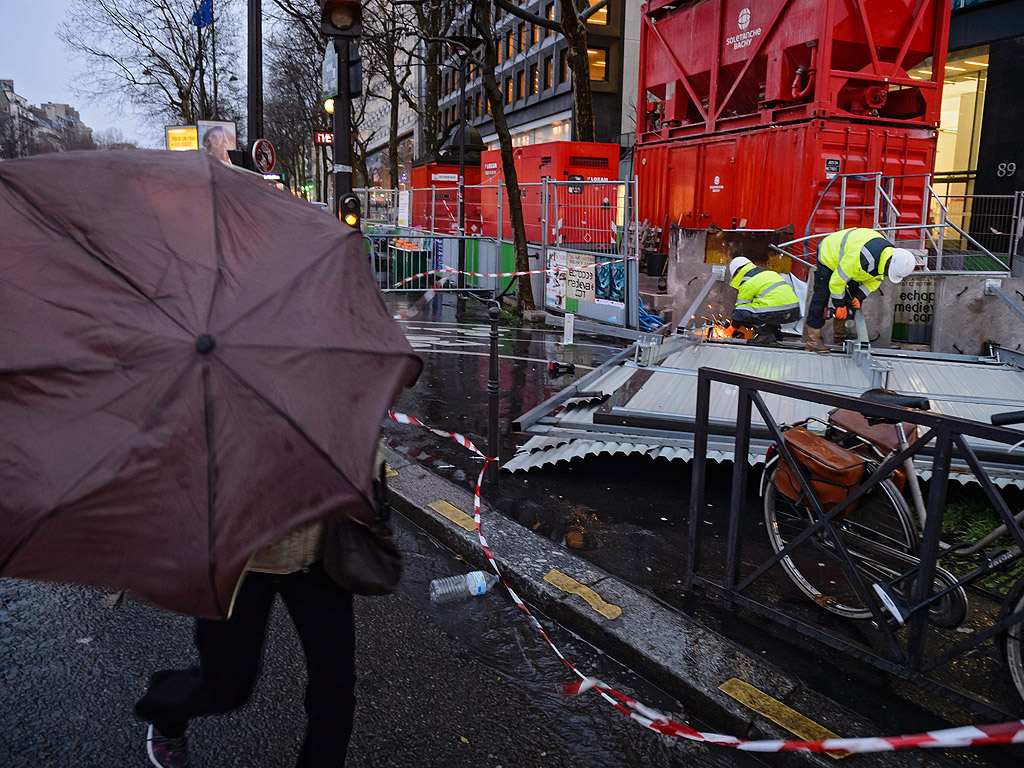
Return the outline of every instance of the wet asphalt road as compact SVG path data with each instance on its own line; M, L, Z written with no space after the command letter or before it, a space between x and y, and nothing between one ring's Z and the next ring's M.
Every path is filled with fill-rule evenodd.
M396 518L407 567L400 588L393 596L357 599L357 716L346 765L352 768L388 766L418 768L657 765L662 766L747 766L761 763L735 752L670 740L644 730L592 695L566 699L560 686L574 679L508 598L498 591L452 607L433 606L426 597L429 579L468 569L403 518ZM114 768L149 765L143 748L145 727L130 712L153 668L191 664L191 621L130 598L115 607L108 591L3 579L0 585L0 765L6 768ZM196 720L189 733L195 767L286 768L295 762L304 725L301 703L305 674L301 648L280 601L273 614L263 672L252 700L238 713ZM587 670L677 716L686 715L677 702L573 636L545 620L545 626L564 653Z

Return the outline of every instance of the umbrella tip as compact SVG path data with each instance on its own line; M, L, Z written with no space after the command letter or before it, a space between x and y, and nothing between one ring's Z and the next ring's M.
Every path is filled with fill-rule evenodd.
M207 334L202 334L196 338L195 346L198 353L203 355L207 354L213 350L215 343L211 336Z

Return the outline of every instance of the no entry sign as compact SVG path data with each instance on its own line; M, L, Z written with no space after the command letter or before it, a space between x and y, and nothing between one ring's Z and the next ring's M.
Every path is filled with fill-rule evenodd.
M262 173L269 173L273 170L276 159L276 153L271 143L265 139L259 139L253 144L252 153L252 158L256 169Z

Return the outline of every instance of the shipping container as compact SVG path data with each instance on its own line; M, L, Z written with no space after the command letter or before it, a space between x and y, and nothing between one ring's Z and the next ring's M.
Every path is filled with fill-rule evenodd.
M411 175L412 185L411 226L445 234L458 234L458 193L459 165L433 162L413 167ZM479 166L466 164L465 169L465 228L468 236L480 236L482 227L480 213L479 187L481 170Z
M527 241L555 243L592 243L596 232L612 232L615 226L618 187L620 146L616 144L581 142L550 142L518 147L514 150L514 161L522 201ZM493 237L498 235L499 194L501 194L501 231L503 238L512 239L507 199L504 192L504 174L500 150L488 150L482 153L480 200L484 235ZM544 180L559 182L583 182L578 186L568 183L557 187L548 200L547 220L550 224L548 233L540 231L544 220L543 187ZM613 181L606 189L592 182Z

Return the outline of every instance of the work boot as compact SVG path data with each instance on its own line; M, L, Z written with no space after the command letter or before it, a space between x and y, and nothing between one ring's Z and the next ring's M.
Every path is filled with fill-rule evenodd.
M842 345L850 338L847 329L847 321L834 316L833 320L833 335L834 343L838 345Z
M820 328L818 329L807 327L807 341L805 345L805 350L815 352L820 354L829 353L830 351L824 344L822 340L822 332Z

